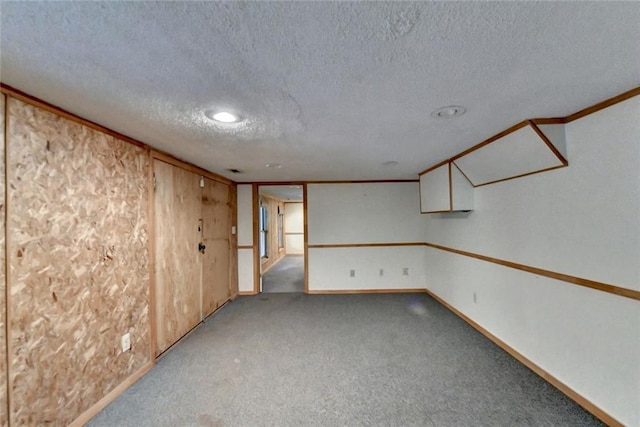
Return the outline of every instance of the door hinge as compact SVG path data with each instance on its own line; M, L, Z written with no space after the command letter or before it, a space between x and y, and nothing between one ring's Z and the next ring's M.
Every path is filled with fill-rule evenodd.
M152 182L154 193L156 189L156 186L157 182L155 172L153 175L153 182Z
M204 188L205 186L205 181L203 176L201 176L200 179L200 188Z

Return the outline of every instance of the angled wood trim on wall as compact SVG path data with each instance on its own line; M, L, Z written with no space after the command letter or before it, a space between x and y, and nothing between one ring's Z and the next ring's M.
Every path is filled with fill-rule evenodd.
M462 167L456 163L456 166L471 183L474 188L511 180L548 171L568 166L568 161L560 152L550 140L538 127L533 120L525 120L488 139L453 157L450 162L461 161L466 156L490 144L498 141L507 136L524 128L529 127L537 136L558 160L560 164L529 171L527 172L495 179L485 182L474 183L463 171Z
M424 293L426 289L422 288L401 288L397 289L363 289L341 290L312 290L307 293L315 295L339 295L376 294L392 294L415 293Z
M606 108L634 97L640 95L640 87L637 87L630 90L586 108L572 114L566 117L565 120L568 123L599 111Z
M416 182L419 180L413 179L381 179L377 180L321 180L299 181L259 181L237 182L237 184L256 184L260 186L291 185L316 184L355 184L378 183L395 183Z
M496 183L508 181L524 177L541 173L557 169L566 167L568 165L559 165L555 166L521 174L516 175L501 179L491 181L484 183L473 185L474 189L475 188L491 185Z
M418 176L420 176L432 171L448 163L449 163L450 160L447 159L428 168L418 173Z
M446 161L454 161L489 144L502 138L518 130L527 126L528 124L527 120L524 120L504 130L473 146L454 156Z
M28 94L3 83L0 83L0 92L15 99L19 100L25 103L32 105L61 117L118 139L140 147L146 146L146 144L91 121L80 117L74 114L54 105Z
M534 131L543 141L547 146L556 156L564 166L568 166L568 161L560 152L550 140L540 129L534 121L528 119L528 124Z
M454 162L464 156L506 136L526 126L530 126L554 154L562 164L560 165L513 176L506 178L478 184L472 183L473 187L478 187L497 183L527 176L560 168L568 166L568 161L543 132L539 129L538 125L565 124L581 118L636 96L640 95L640 86L630 90L565 117L545 118L536 118L524 120L504 130L448 159L442 161L418 173L418 177L449 162ZM436 212L421 212L424 213L439 213L448 211L438 211ZM459 168L465 177L471 182L467 175Z
M311 244L307 245L309 249L328 248L344 248L367 247L388 247L411 246L423 246L426 244L423 242L387 242L383 243L356 243L334 244Z
M573 400L589 412L609 426L616 427L623 427L623 424L592 403L587 399L550 374L542 368L494 335L431 291L427 289L423 289L423 291L463 320L487 338L493 342L517 360L560 391L568 397Z
M425 246L489 262L538 275L593 289L636 300L640 300L640 291L633 290L617 286L565 274L500 259L474 253L448 247L432 243L424 242Z
M152 358L152 360L112 390L94 405L82 414L69 425L69 427L82 427L105 408L127 389L152 369L155 364L155 358Z

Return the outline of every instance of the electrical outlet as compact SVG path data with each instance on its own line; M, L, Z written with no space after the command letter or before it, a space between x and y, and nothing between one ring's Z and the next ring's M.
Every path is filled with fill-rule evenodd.
M355 271L356 270L352 269L350 271L350 277L355 277Z
M403 268L403 274L404 276L408 276L409 274L409 268Z
M382 277L384 276L384 271L381 267L381 269L379 269L379 276Z
M122 352L126 352L130 350L131 348L131 342L130 333L125 333L127 334L122 335L121 340Z

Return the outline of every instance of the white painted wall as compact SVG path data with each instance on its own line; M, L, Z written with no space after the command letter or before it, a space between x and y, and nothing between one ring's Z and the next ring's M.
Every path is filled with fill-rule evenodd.
M309 244L374 243L423 241L424 216L419 214L419 187L417 182L403 183L328 184L308 184L307 189L308 240Z
M308 234L309 244L353 244L423 242L424 217L419 214L419 191L417 183L369 183L365 184L309 184L307 188ZM310 248L308 254L309 291L385 289L424 288L424 246L387 247L319 248ZM402 268L409 268L409 276L403 276ZM356 277L350 277L350 269L356 270ZM384 271L382 277L378 274L381 267Z
M304 224L303 203L284 203L284 215L285 222L284 226L285 238L285 247L287 255L297 255L304 254L304 235L302 234L304 231Z
M254 280L253 249L238 249L238 270L239 292L245 292L243 293L253 292L254 288Z
M237 213L238 235L238 245L242 246L253 245L253 229L252 184L237 184Z
M313 291L342 290L404 289L425 289L424 246L402 246L400 247L372 247L350 248L310 248L308 253L309 283L309 289ZM408 276L403 275L403 268L408 268ZM350 277L350 272L353 268L356 277ZM381 277L379 269L384 270Z
M442 245L632 289L640 290L640 96L565 125L569 167L475 189L475 211L468 215L427 214L425 226L426 241ZM426 252L427 287L455 307L593 403L626 425L640 425L640 302L454 254L428 248Z
M252 186L249 184L239 184L237 187L237 198L238 246L248 246L253 244L253 218L252 195ZM239 292L253 292L254 287L253 280L253 272L254 268L253 259L253 249L244 249L238 248L238 270Z

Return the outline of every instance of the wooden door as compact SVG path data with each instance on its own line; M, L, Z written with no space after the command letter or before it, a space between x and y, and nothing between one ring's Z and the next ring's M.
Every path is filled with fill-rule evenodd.
M204 317L208 316L231 297L230 280L230 234L231 229L230 216L231 205L230 200L230 186L205 178L202 193L202 208L203 242L206 247L203 258L202 275L202 311Z
M156 355L162 353L202 320L201 289L202 256L198 250L201 235L200 231L201 199L200 176L180 168L154 159L155 192L154 197L155 220L156 262L155 269L156 291Z

